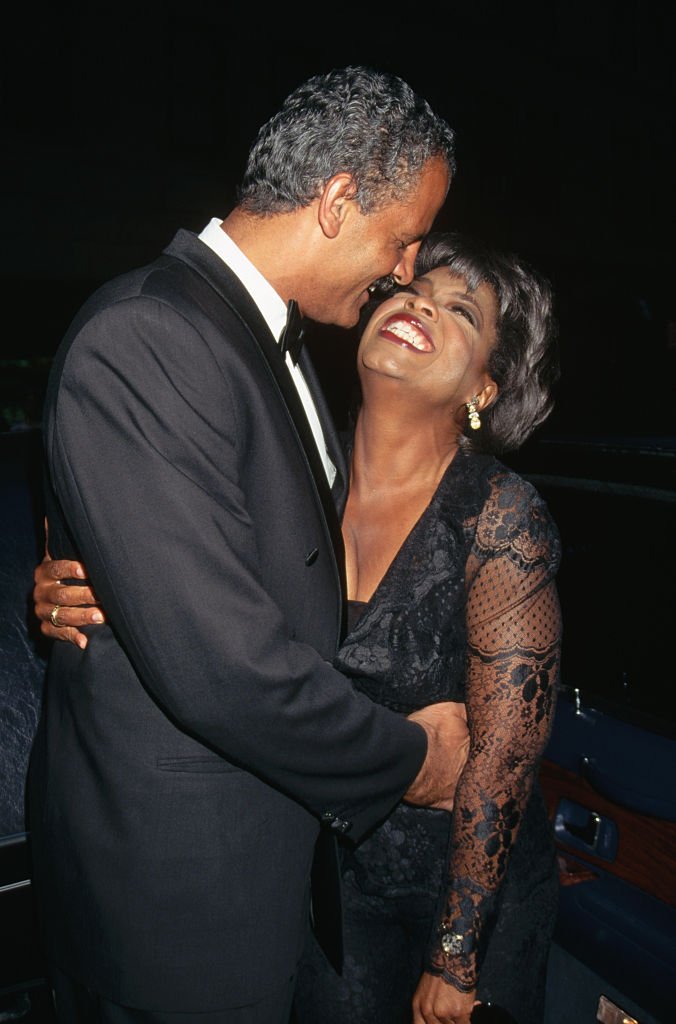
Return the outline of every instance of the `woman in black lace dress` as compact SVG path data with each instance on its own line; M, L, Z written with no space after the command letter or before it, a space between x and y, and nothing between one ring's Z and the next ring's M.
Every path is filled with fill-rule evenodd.
M533 488L490 454L519 446L551 410L550 386L555 376L549 287L520 261L476 248L453 234L426 239L418 255L416 282L380 304L362 336L358 358L363 397L352 446L350 494L344 519L350 622L337 664L366 695L404 714L441 700L466 702L471 750L457 790L454 813L400 804L383 824L356 848L343 848L345 969L339 978L312 941L298 975L296 1013L299 1024L467 1024L475 1000L497 1004L512 1013L519 1024L542 1024L546 963L556 904L553 842L537 780L538 764L549 733L558 665L560 624L554 578L559 559L558 536L545 506Z
M369 697L405 714L438 700L466 701L471 751L458 787L453 814L401 804L360 847L344 850L345 971L339 979L313 944L299 974L297 1012L299 1024L406 1024L422 1022L467 1022L475 999L502 1006L521 1024L542 1022L546 961L557 901L553 842L536 776L550 727L559 657L560 621L554 579L559 557L557 532L538 493L487 452L517 447L546 416L551 406L549 387L555 375L548 287L517 260L474 249L454 236L437 236L422 245L414 285L380 305L363 334L357 361L364 396L354 435L350 493L344 521L351 623L337 663Z

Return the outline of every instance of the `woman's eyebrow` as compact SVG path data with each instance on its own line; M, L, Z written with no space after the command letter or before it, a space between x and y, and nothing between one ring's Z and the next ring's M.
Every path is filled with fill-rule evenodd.
M446 286L450 292L450 297L454 299L461 299L470 303L481 313L482 308L474 296L474 292L469 290L465 286L465 290L460 290L460 285L455 289L452 283ZM414 278L408 286L404 286L401 290L415 290L417 285L424 284L432 288L432 283L428 277L424 275Z
M474 293L468 290L462 290L454 288L451 285L448 293L452 299L459 299L470 303L480 311L481 307L478 301L474 297Z

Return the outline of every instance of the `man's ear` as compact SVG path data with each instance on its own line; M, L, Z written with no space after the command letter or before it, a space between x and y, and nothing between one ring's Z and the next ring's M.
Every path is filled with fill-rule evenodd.
M346 172L342 172L331 177L325 185L319 198L318 211L318 220L324 235L328 238L335 238L341 229L350 206L357 193L357 186L352 176Z

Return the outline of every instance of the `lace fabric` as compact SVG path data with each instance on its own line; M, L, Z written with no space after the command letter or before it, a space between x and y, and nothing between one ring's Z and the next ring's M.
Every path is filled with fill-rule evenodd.
M340 649L338 665L371 698L404 714L438 700L466 701L471 741L469 758L459 784L453 814L400 805L380 828L346 856L346 870L365 895L434 897L438 907L431 925L426 970L442 975L462 991L474 988L492 933L501 919L501 896L508 867L526 902L529 882L540 883L552 866L552 839L541 800L532 796L540 758L549 735L558 669L561 622L554 579L560 556L557 530L536 490L491 457L459 451L430 502ZM443 955L440 926L457 936L460 952Z

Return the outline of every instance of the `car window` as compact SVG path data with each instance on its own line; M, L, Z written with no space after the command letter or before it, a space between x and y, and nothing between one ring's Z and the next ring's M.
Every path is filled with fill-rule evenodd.
M676 452L667 463L665 453L626 451L606 446L582 458L569 446L544 445L522 465L514 465L543 495L557 524L562 538L562 561L558 579L564 626L562 681L564 686L579 690L587 703L605 701L626 717L647 716L657 727L676 730L676 695L672 654L676 628L674 609L674 580L676 576L676 488L672 474L676 464Z

